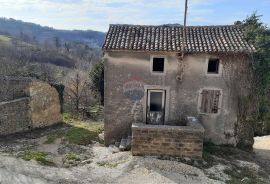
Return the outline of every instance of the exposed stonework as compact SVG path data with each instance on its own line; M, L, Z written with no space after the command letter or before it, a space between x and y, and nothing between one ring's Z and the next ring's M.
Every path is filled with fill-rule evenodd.
M0 135L5 135L20 132L26 131L31 129L36 128L48 126L62 121L62 115L61 117L59 98L58 93L55 88L44 82L39 81L26 78L0 77L0 82L1 87L0 94Z
M204 131L204 129L198 122L194 121L188 121L187 126L164 126L140 124L133 124L132 129L132 155L163 155L183 157L200 158L202 157Z
M6 102L0 102L0 113L1 111L0 118L0 135L5 135L13 133L26 131L30 129L31 127L31 116L29 102L30 104L30 99L26 97Z

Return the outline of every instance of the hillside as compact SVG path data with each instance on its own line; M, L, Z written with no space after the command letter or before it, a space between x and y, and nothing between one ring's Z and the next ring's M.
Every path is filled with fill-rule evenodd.
M74 70L88 71L91 66L91 64L100 61L101 57L101 48L96 48L90 47L82 43L75 42L65 43L65 45L60 45L57 47L52 44L46 44L30 41L26 41L20 38L16 38L7 34L5 35L0 33L0 75L31 77L37 78L45 81L49 81L58 82L70 72Z
M34 39L41 43L53 41L55 38L59 38L61 42L77 42L86 44L91 47L95 47L100 48L102 45L105 38L105 33L96 31L89 30L85 31L79 30L59 30L44 26L39 25L37 24L25 22L19 20L3 18L0 18L0 32L4 33L8 33L13 36L15 37L19 37L23 34L26 35L32 39Z
M70 68L75 66L75 61L74 61L65 54L58 52L55 50L49 49L51 50L46 50L40 47L39 45L28 43L16 38L11 37L13 36L0 35L0 49L1 47L0 56L0 61L9 59L10 62L15 61L20 62L21 60L24 62L48 63L58 66L66 67ZM23 56L23 61L22 59Z

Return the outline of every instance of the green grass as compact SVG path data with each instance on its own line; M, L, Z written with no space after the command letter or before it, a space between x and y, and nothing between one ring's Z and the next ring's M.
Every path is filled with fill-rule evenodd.
M24 160L28 161L32 160L36 160L38 162L43 165L55 166L55 163L54 163L46 158L48 154L43 152L35 151L31 150L30 150L23 152L23 153L20 157Z
M56 139L62 138L65 134L65 132L61 130L59 130L55 132L48 135L47 138L47 140L43 143L48 144L53 144L54 143Z
M65 135L65 138L68 142L72 144L85 145L90 144L94 141L98 141L97 139L96 132L92 132L88 130L83 128L73 127L70 130L69 129Z
M65 159L68 160L80 161L81 160L79 156L73 153L69 153L65 155Z
M112 163L101 161L102 162L97 162L97 165L101 166L101 167L114 168L118 166L120 164L116 163Z
M101 122L84 121L77 119L73 118L70 114L66 113L64 113L63 117L66 124L70 126L67 130L59 130L49 135L48 134L47 141L44 143L50 144L54 143L56 139L61 138L62 138L72 144L85 145L87 145L93 143L94 141L98 142L99 141L98 136L98 134L102 132L104 129L104 124Z
M5 43L9 43L11 40L11 38L7 36L3 35L0 35L0 44L1 42Z

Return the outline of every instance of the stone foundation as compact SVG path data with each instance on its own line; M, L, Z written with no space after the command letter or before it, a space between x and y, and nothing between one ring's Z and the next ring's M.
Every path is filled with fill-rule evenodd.
M189 118L186 126L177 126L157 125L137 124L133 124L132 129L132 155L164 155L182 157L188 157L198 159L202 157L203 144L204 132L204 128L200 124L195 118Z
M0 82L1 87L0 94L0 135L5 135L19 132L23 132L34 128L38 128L48 126L62 121L62 117L60 107L59 97L58 93L55 88L44 82L27 78L1 77Z

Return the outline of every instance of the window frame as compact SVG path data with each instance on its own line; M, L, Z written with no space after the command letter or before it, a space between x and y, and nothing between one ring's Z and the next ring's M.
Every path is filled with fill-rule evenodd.
M206 87L208 88L202 88L199 90L198 103L197 108L198 114L203 115L209 115L213 116L220 115L222 108L223 92L224 91L220 88L210 87ZM218 106L218 112L216 113L209 113L201 112L202 95L202 92L205 90L216 90L220 91L219 101Z
M151 74L156 75L164 75L166 74L167 62L167 56L165 55L151 55L150 60L150 70ZM154 58L164 58L164 68L163 72L153 71Z
M223 68L222 61L222 60L217 57L208 57L206 58L205 67L205 75L207 76L211 76L216 77L221 76ZM218 73L214 73L208 72L208 68L209 62L211 59L217 59L219 60Z

